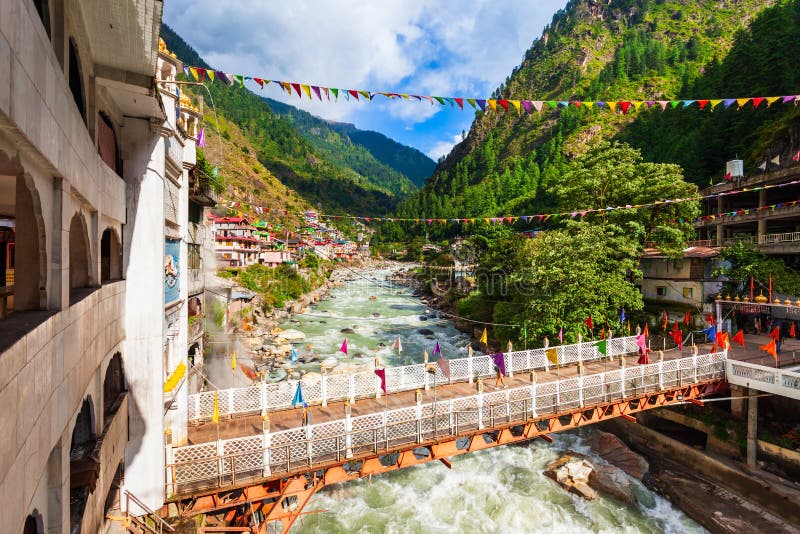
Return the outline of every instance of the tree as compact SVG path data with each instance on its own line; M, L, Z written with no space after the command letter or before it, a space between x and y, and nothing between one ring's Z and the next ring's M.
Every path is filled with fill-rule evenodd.
M621 206L630 206L658 203L651 207L607 211L593 216L591 220L596 223L616 225L627 230L643 241L654 242L664 253L679 257L688 237L694 236L693 220L699 213L698 201L659 203L663 200L697 197L697 186L684 181L681 168L676 165L644 162L639 151L625 144L616 143L612 144L604 143L575 159L561 178L550 184L548 191L557 202L559 211L566 212Z
M641 295L633 283L642 276L638 268L638 248L620 227L611 224L595 226L585 222L570 222L566 228L544 232L532 239L510 238L497 244L484 260L480 277L481 293L489 299L501 300L494 305L493 319L495 323L526 325L528 339L540 341L546 335L552 337L563 327L566 341L576 341L578 332L585 332L584 321L591 315L597 324L607 323L616 329L620 309L637 310L643 307ZM506 327L495 328L495 337L521 339L522 327Z
M751 277L758 286L767 287L771 277L774 291L795 296L800 295L800 274L790 268L780 259L767 257L755 247L742 243L738 243L723 250L720 255L721 265L713 271L714 276L720 276L729 278L728 291L737 292L746 291Z

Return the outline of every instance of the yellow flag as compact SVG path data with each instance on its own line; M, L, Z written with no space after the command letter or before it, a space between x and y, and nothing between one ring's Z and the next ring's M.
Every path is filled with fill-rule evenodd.
M232 356L231 365L232 371L235 371L236 367L236 354L234 350Z
M610 111L614 112L617 105L617 102L612 101L608 101L607 103L606 101L606 105Z
M782 97L767 97L766 100L769 108L769 106L770 106L779 99Z
M189 70L196 82L197 81L199 80L199 77L197 69L193 67L190 67Z
M548 360L555 365L558 366L558 356L557 349L555 348L550 348L546 350L546 355Z
M751 99L749 98L741 98L736 100L737 103L739 108L740 109L747 104L747 102Z
M518 100L509 100L509 101L515 109L519 115L521 113L520 106L520 101Z
M485 327L481 336L480 341L481 343L488 344L488 340L487 331Z
M640 107L646 103L643 101L633 101L632 103L636 111L639 111Z
M301 84L301 88L308 98L311 99L311 91L310 86L305 84Z
M497 105L497 101L494 99L490 99L486 101L492 111L496 111Z
M206 73L207 73L211 81L213 82L215 79L216 74L214 70L212 69L207 69Z
M722 99L711 99L710 102L712 110L718 105L721 103L722 103Z
M218 391L215 391L214 396L214 400L212 418L212 422L214 423L218 423L219 421L219 406Z

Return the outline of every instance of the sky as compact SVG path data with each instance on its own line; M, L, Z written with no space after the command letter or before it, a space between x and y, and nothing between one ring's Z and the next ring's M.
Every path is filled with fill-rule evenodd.
M164 4L164 21L180 34L212 67L229 73L330 87L439 96L487 98L522 61L524 53L540 35L557 9L563 8L567 0L369 0L292 0L286 3L275 0L170 0ZM274 83L259 92L330 120L353 123L361 129L378 131L400 142L416 148L436 159L448 153L470 126L475 114L465 101L465 110L417 101L391 101L379 95L371 102L340 101L327 103L289 96Z

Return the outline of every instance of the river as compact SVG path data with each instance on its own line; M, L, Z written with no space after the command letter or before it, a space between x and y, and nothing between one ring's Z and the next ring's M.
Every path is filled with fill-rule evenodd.
M675 532L705 532L702 528L665 500L634 481L639 504L628 506L605 496L590 502L568 493L542 474L544 467L566 449L584 453L602 463L588 448L585 438L591 429L556 434L551 445L538 440L525 445L500 447L455 457L450 471L443 464L435 462L329 488L314 496L305 508L305 512L320 512L304 515L292 529L295 533L524 532L575 533L588 532ZM390 271L370 270L349 273L349 282L332 290L328 298L284 326L300 330L307 335L300 351L313 351L326 357L337 353L344 337L348 340L349 357L338 354L343 365L371 362L378 355L385 365L401 365L421 361L423 349L432 352L435 341L439 342L445 357L465 357L468 336L456 329L450 321L435 318L421 319L426 313L426 307L406 289L395 287L384 279ZM399 334L405 351L399 355L389 347ZM430 329L434 334L419 333L422 328ZM318 364L307 364L309 370L318 368ZM341 333L344 328L354 329L352 333Z

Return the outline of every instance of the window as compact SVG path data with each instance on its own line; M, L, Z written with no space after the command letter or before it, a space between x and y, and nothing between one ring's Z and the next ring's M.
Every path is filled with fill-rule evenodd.
M109 168L114 169L117 174L121 176L122 172L121 164L121 160L119 156L117 138L111 121L107 114L100 111L98 125L98 153Z
M69 42L69 86L82 119L86 122L85 111L85 103L83 81L81 66L76 44L74 38L70 37Z
M691 299L693 296L693 288L689 287L684 287L683 290L683 297L686 299Z
M201 269L201 256L200 245L189 243L188 246L188 269Z
M657 286L656 289L656 295L659 297L665 297L667 294L667 287L665 286Z
M33 0L33 3L41 21L48 36L48 38L51 38L50 16L50 12L48 0Z

